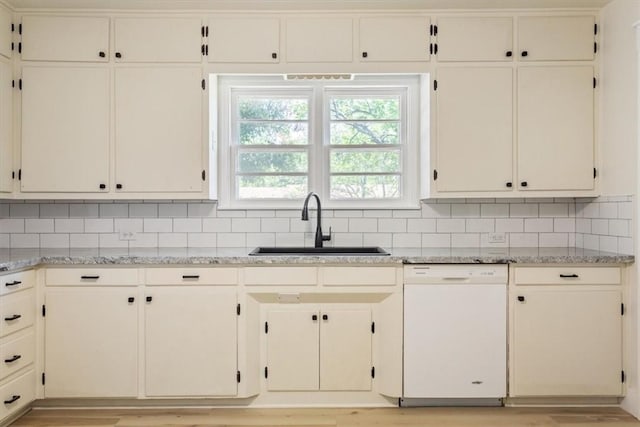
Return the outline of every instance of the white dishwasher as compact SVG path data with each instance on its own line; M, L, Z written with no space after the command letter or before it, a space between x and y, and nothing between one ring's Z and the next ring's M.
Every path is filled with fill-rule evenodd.
M500 405L506 395L507 321L507 288L508 274L506 265L461 265L408 265L404 267L404 376L402 406L443 405Z

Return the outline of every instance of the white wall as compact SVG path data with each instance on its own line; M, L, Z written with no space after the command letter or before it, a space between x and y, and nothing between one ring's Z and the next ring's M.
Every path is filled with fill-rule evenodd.
M601 19L601 34L602 70L600 78L602 100L600 113L602 170L601 175L601 194L605 196L631 195L636 193L636 150L638 110L636 104L636 95L638 86L636 69L637 64L633 24L640 19L640 0L615 0L602 10Z
M601 184L602 194L606 196L621 195L635 195L634 200L637 205L638 183L637 172L639 161L637 146L638 142L638 58L634 25L640 18L640 0L615 0L602 9L601 24L602 73L600 78L601 86L601 153L602 157ZM640 374L638 370L638 350L640 327L638 320L638 310L639 304L637 283L638 271L638 263L629 272L625 289L625 298L627 310L624 320L624 363L627 376L627 395L621 406L636 417L640 417ZM637 237L637 207L634 214L633 235ZM637 239L635 253L639 253Z

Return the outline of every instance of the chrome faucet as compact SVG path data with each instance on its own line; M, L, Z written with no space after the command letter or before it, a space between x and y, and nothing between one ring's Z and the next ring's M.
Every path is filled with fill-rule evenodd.
M303 205L301 219L304 221L309 221L308 208L309 201L311 197L315 197L317 204L317 224L315 236L315 248L323 248L323 241L331 241L331 226L329 231L329 235L323 235L321 227L321 204L319 196L314 192L310 192L307 196L305 200Z

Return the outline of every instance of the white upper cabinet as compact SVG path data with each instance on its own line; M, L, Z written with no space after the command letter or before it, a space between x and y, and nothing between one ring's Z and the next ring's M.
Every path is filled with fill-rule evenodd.
M109 180L110 92L109 70L103 67L23 67L22 74L23 85L22 98L21 191L26 192L106 192Z
M201 192L203 185L203 146L202 119L203 89L201 85L202 76L200 67L165 68L161 67L120 68L115 71L115 192Z
M25 16L22 20L22 60L29 61L66 61L105 62L109 60L109 17L29 16Z
M12 29L14 28L12 25L12 16L11 12L7 9L0 6L0 54L10 59L12 55Z
M440 67L437 76L438 88L436 92L437 124L436 167L437 173L436 186L438 191L444 192L511 191L513 175L513 71L511 67Z
M594 90L593 85L594 71L592 66L570 66L566 67L521 67L518 72L518 190L592 190L594 186Z
M208 58L210 62L241 63L278 63L280 58L280 18L248 17L211 18L208 23L209 34L208 39Z
M518 22L518 55L520 60L527 61L583 60L593 60L595 53L595 16L567 16L539 17L519 17Z
M286 19L286 61L292 63L353 62L353 19L346 17L324 17L292 17Z
M452 61L510 61L513 57L513 19L509 17L442 17L437 20L437 58L439 62Z
M114 51L116 62L201 62L202 56L202 26L200 18L114 18L114 25L115 40Z
M417 61L429 61L429 18L421 16L404 16L402 17L371 17L361 18L359 23L360 45L359 57L361 61L387 61L394 62Z
M13 91L11 83L12 79L12 68L10 62L0 61L0 192L11 192L13 187L13 180L12 178L13 166Z

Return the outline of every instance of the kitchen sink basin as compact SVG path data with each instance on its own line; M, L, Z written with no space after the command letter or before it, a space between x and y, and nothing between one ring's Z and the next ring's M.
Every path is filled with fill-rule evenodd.
M290 256L295 255L306 256L386 256L390 254L380 247L324 247L320 248L308 247L258 247L248 254L254 256Z

